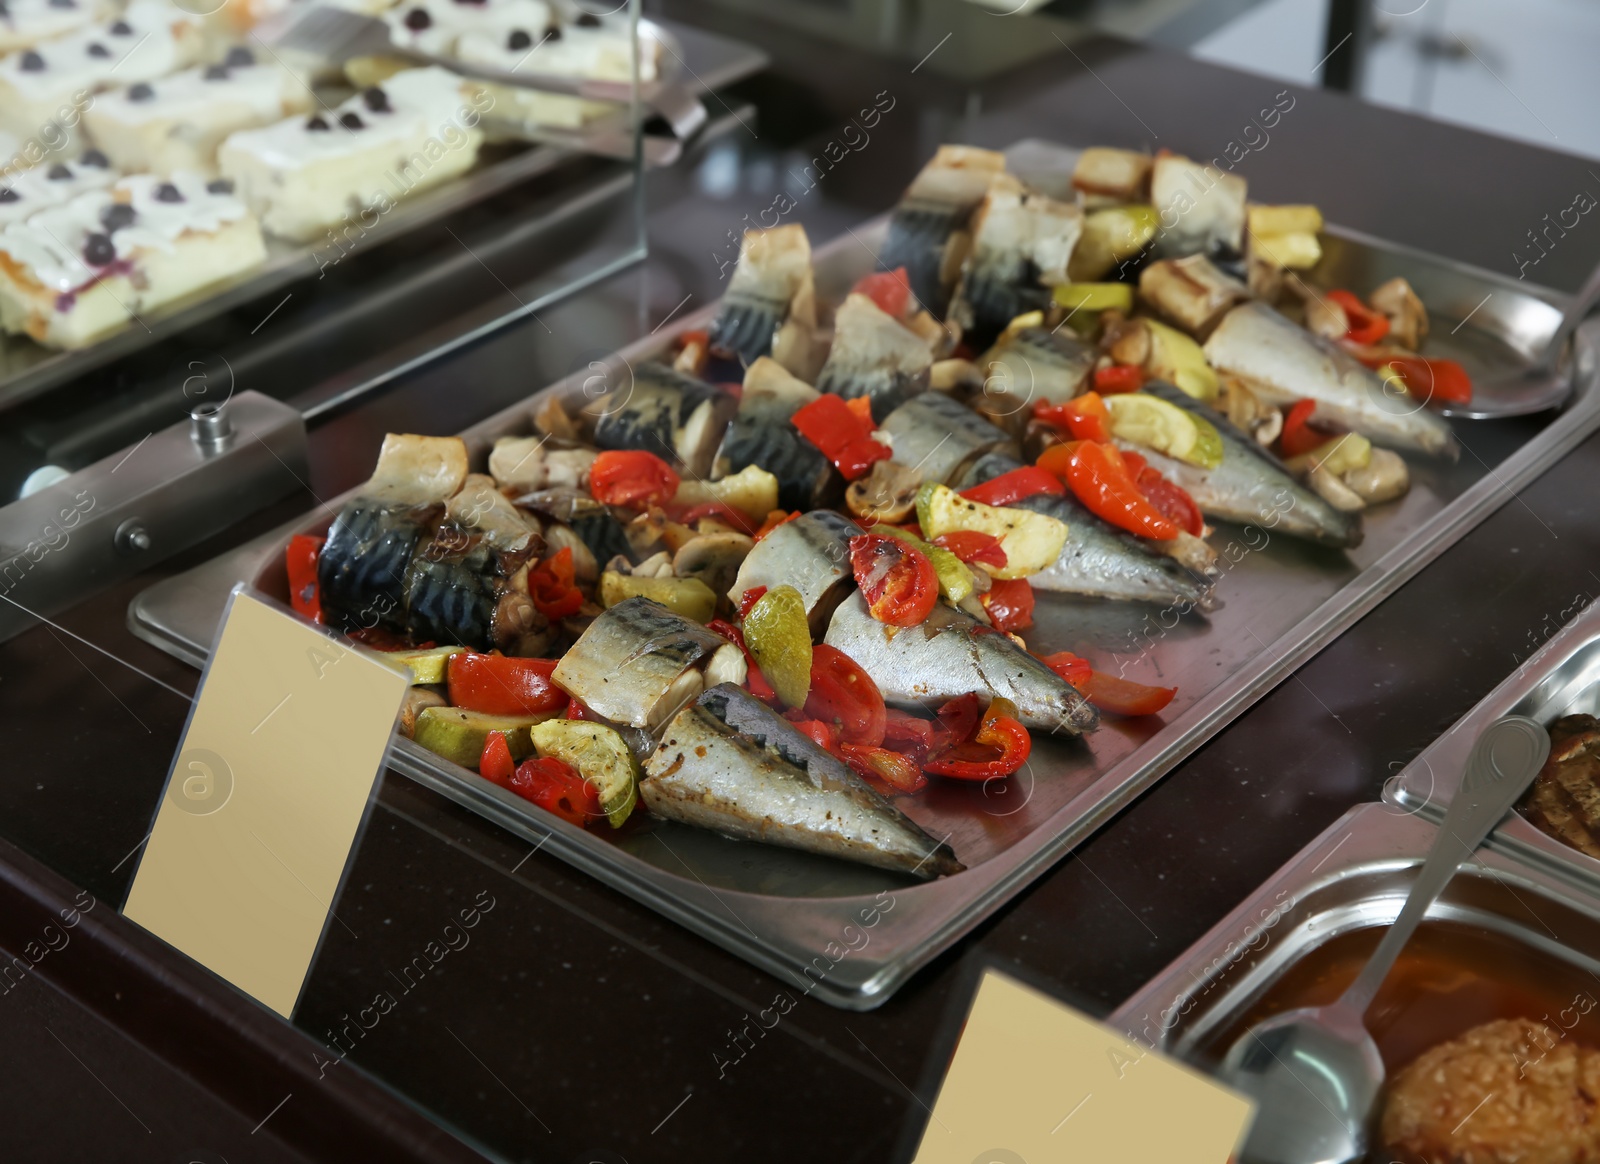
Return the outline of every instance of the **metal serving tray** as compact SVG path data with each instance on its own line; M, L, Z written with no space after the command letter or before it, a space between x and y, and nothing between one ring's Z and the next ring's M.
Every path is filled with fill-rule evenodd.
M1546 725L1567 714L1600 715L1600 603L1590 603L1492 692L1385 785L1384 800L1396 806L1439 821L1459 787L1465 760L1477 736L1490 722L1506 714L1521 714ZM1492 835L1489 844L1578 885L1592 894L1600 895L1600 861L1541 831L1514 809Z
M898 802L934 836L949 841L969 871L928 885L844 862L748 843L654 819L614 833L573 829L404 739L398 741L391 760L398 770L548 849L726 948L842 1008L875 1008L917 970L990 914L1298 666L1600 424L1600 393L1593 391L1596 331L1580 336L1581 387L1565 411L1490 472L1470 454L1459 465L1414 462L1411 494L1371 516L1364 546L1347 555L1292 542L1258 527L1226 527L1214 539L1230 569L1217 588L1226 605L1208 619L1145 607L1041 595L1030 643L1037 650L1078 649L1133 678L1178 686L1178 695L1161 720L1108 721L1086 741L1039 738L1030 765L1003 787L937 781L925 792ZM1395 272L1407 275L1427 302L1442 335L1471 314L1452 348L1474 369L1522 360L1553 331L1559 313L1522 284L1332 228L1324 276L1333 285L1367 287ZM343 500L146 591L129 608L133 632L199 667L207 655L229 588L243 580L280 599L287 594L281 551L291 532L322 532ZM708 324L714 304L623 350L594 375L576 375L544 390L575 402L591 401L624 379L631 364L664 350L678 332ZM887 226L882 217L815 252L818 292L836 301L870 265ZM530 432L532 408L542 393L463 432L479 465L496 436ZM1017 149L1020 170L1070 172L1072 152L1029 142ZM872 910L878 893L890 893L893 908ZM878 919L862 944L862 913Z
M141 316L142 327L132 325L79 351L54 351L24 336L0 334L0 408L22 401L300 279L318 275L322 268L388 241L554 169L619 134L614 120L603 120L580 133L549 131L549 143L535 145L499 143L485 145L473 171L400 203L357 237L306 245L267 235L265 265ZM760 50L731 39L668 21L640 20L641 35L662 43L662 78L701 94L761 70L768 59Z
M1255 1010L1273 985L1345 934L1393 924L1436 832L1433 823L1385 804L1365 804L1348 812L1109 1017L1107 1023L1150 1046L1208 1067L1217 1062L1240 1023ZM1545 970L1549 980L1571 977L1582 982L1592 1004L1600 974L1600 903L1550 874L1498 851L1480 849L1473 861L1464 864L1426 915L1415 941L1425 942L1447 924L1472 946L1509 952L1519 967ZM1495 1015L1462 1013L1452 1037ZM1345 983L1342 977L1321 983L1317 1002L1329 1001ZM1387 1023L1407 1020L1381 1005L1373 1014Z

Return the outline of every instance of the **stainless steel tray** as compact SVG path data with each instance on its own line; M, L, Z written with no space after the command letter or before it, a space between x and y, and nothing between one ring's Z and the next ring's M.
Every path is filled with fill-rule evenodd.
M1395 920L1436 831L1433 823L1381 803L1354 807L1111 1015L1107 1023L1150 1046L1208 1067L1225 1048L1223 1038L1286 973L1327 943L1355 930L1388 926ZM1483 850L1462 867L1426 915L1424 923L1454 923L1549 965L1560 964L1585 980L1590 991L1600 973L1600 903L1564 882L1501 851ZM1474 1026L1480 1018L1464 1017L1462 1027Z
M1483 727L1504 714L1521 714L1547 725L1564 715L1582 713L1600 716L1600 603L1590 603L1495 689L1412 762L1385 783L1384 801L1434 820L1441 820L1459 786L1466 758ZM1600 861L1542 832L1514 809L1490 837L1489 845L1546 870L1600 896Z
M402 202L357 237L311 245L297 244L267 234L267 259L265 265L139 317L143 326L131 325L84 350L65 352L50 350L23 336L0 334L0 408L24 400L298 280L319 275L325 268L552 170L582 154L584 137L617 136L617 125L607 121L576 135L551 132L549 145L485 145L478 164L471 172ZM663 43L663 77L700 94L761 70L768 59L760 50L732 39L668 21L641 20L641 31Z
M1129 605L1041 596L1034 648L1122 653L1128 677L1177 685L1179 694L1161 722L1108 720L1088 741L1037 740L1033 761L1003 790L945 781L900 804L936 837L948 839L969 870L931 885L911 885L889 874L777 848L749 845L662 821L615 835L577 831L401 739L392 754L395 768L530 839L548 842L548 849L734 952L838 1006L868 1010L998 907L1490 512L1600 424L1600 394L1592 390L1598 331L1584 331L1579 342L1583 383L1567 410L1490 472L1469 455L1463 465L1414 463L1412 492L1370 518L1366 543L1349 556L1290 542L1255 527L1225 529L1214 540L1232 566L1218 588L1227 605L1208 620ZM1555 328L1557 310L1515 282L1336 229L1329 233L1326 277L1336 285L1366 287L1391 272L1405 273L1428 302L1442 334L1471 314L1453 341L1471 367L1521 360ZM197 666L205 659L229 588L242 579L279 598L287 594L280 552L289 533L321 531L341 502L145 591L129 608L133 632ZM879 219L816 251L818 291L836 301L868 269L887 222ZM545 392L592 401L637 362L661 350L681 331L708 324L713 304L617 354L600 373L573 376ZM530 431L531 408L543 393L463 432L479 463L496 436ZM1016 151L1028 172L1070 171L1071 152L1030 142ZM872 912L879 893L888 893L893 908ZM876 919L870 932L861 929L863 913Z

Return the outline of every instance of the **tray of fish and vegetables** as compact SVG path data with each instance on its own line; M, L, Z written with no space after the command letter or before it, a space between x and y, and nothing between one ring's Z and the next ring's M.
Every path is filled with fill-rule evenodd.
M1470 398L1473 377L1525 364L1558 327L1558 309L1522 284L1325 225L1315 207L1251 204L1242 181L1177 156L1027 143L1006 152L942 146L892 213L815 252L798 224L747 232L724 300L454 437L390 434L370 480L318 512L143 593L129 610L134 632L199 665L230 589L242 582L411 669L414 681L390 764L833 1005L870 1009L1599 423L1590 333L1577 337L1578 388L1563 412L1496 444L1438 409Z

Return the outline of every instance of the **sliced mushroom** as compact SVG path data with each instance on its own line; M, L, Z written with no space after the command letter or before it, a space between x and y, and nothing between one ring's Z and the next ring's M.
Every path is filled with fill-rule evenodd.
M1429 324L1426 307L1405 278L1397 276L1382 284L1367 297L1370 305L1390 319L1389 339L1411 350L1416 350L1428 334Z
M1365 508L1366 503L1363 498L1323 465L1318 465L1309 472L1309 483L1316 493L1336 509L1348 512L1358 512Z
M544 449L548 438L537 436L522 437L502 437L496 441L488 461L489 472L498 487L521 493L529 492L542 488L545 482Z
M846 494L847 505L853 515L864 524L896 524L905 520L915 508L915 498L922 481L921 471L890 461L875 462L869 474L851 483Z
M539 406L533 417L535 427L543 434L553 438L577 442L581 435L577 426L559 399L552 395Z
M748 663L743 651L736 644L728 643L715 651L705 666L705 683L708 688L723 683L744 684L748 676Z
M678 578L699 578L716 594L725 594L734 583L740 566L755 544L752 538L739 533L729 532L698 536L685 543L677 552L672 561L672 571Z
M1348 471L1342 480L1349 488L1369 504L1377 504L1402 496L1409 487L1409 473L1405 461L1396 453L1390 450L1374 447L1369 462L1365 467Z
M594 449L585 448L547 448L544 453L544 480L542 488L556 488L587 489L589 472L597 453Z
M594 583L600 575L598 564L592 550L570 527L559 523L552 522L546 525L544 533L548 555L556 553L564 548L571 549L575 580L587 583Z
M1334 340L1342 339L1349 330L1349 319L1343 307L1323 296L1312 294L1305 302L1305 327L1315 334Z
M984 376L982 370L973 361L952 358L934 362L929 369L931 390L949 393L961 390L977 390L983 388Z
M709 346L701 336L697 335L687 341L674 359L672 365L675 370L687 375L698 376L702 373L708 360Z
M530 513L519 509L497 488L494 479L487 475L472 474L467 476L461 488L446 504L446 516L464 528L479 531L492 547L506 551L519 551L533 546L540 533L539 520Z
M1117 364L1142 368L1150 358L1152 346L1150 331L1143 319L1130 319L1108 330L1103 346Z
M629 571L634 577L647 578L669 578L674 576L672 557L665 549L644 559Z
M408 738L412 737L417 718L426 708L447 706L448 702L443 695L429 688L415 686L408 689L405 696L397 718L397 729L402 736Z

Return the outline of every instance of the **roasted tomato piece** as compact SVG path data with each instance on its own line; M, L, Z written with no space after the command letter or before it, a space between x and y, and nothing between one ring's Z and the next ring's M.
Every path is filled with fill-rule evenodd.
M676 495L680 481L679 474L659 457L644 450L607 450L598 454L590 469L590 491L596 500L606 504L642 508L652 505L664 505Z
M566 706L569 696L550 680L557 661L552 659L518 658L462 651L450 657L446 671L450 701L453 706L492 715L530 716L558 711Z
M990 617L995 629L1002 632L1015 633L1032 626L1035 597L1032 587L1025 578L1010 580L994 579L989 591L983 594L981 600Z
M810 689L804 708L805 715L837 726L842 740L850 744L877 747L884 742L887 713L885 702L878 688L866 671L843 651L824 643L813 646Z
M939 594L938 577L931 562L921 551L896 538L874 534L865 534L850 538L851 569L873 617L889 625L907 627L919 625L931 612Z
M516 768L507 785L511 791L570 823L581 826L604 815L601 809L598 790L569 765L553 756L527 759Z

